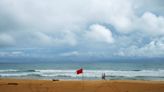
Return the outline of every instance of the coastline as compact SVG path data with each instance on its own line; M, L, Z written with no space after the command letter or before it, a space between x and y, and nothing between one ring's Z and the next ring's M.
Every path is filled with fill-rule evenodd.
M134 80L83 80L85 81L81 80L37 80L19 79L7 79L2 78L4 79L0 79L0 91L3 92L164 92L164 81L152 81Z

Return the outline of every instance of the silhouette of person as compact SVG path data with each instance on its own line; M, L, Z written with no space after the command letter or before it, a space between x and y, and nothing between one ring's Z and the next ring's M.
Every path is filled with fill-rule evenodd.
M102 73L102 80L105 80L106 75L104 74L106 73Z

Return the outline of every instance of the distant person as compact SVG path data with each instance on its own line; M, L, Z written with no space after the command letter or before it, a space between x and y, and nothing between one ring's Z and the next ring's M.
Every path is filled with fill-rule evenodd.
M107 79L104 77L106 77L105 73L102 73L102 80L103 80Z

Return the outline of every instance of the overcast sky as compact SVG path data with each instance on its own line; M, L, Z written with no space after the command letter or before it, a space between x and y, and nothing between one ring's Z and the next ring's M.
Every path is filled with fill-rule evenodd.
M117 56L124 57L164 57L164 0L0 0L0 57L44 57L57 56L68 57L70 56L75 57L82 56L109 57Z

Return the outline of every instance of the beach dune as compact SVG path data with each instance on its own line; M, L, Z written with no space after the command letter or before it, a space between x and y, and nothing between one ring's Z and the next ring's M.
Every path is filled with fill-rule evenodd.
M48 80L25 80L7 79L0 79L0 92L164 92L164 81L148 81L124 80L83 80L85 81L79 80L59 80L61 81L55 80L54 81Z

